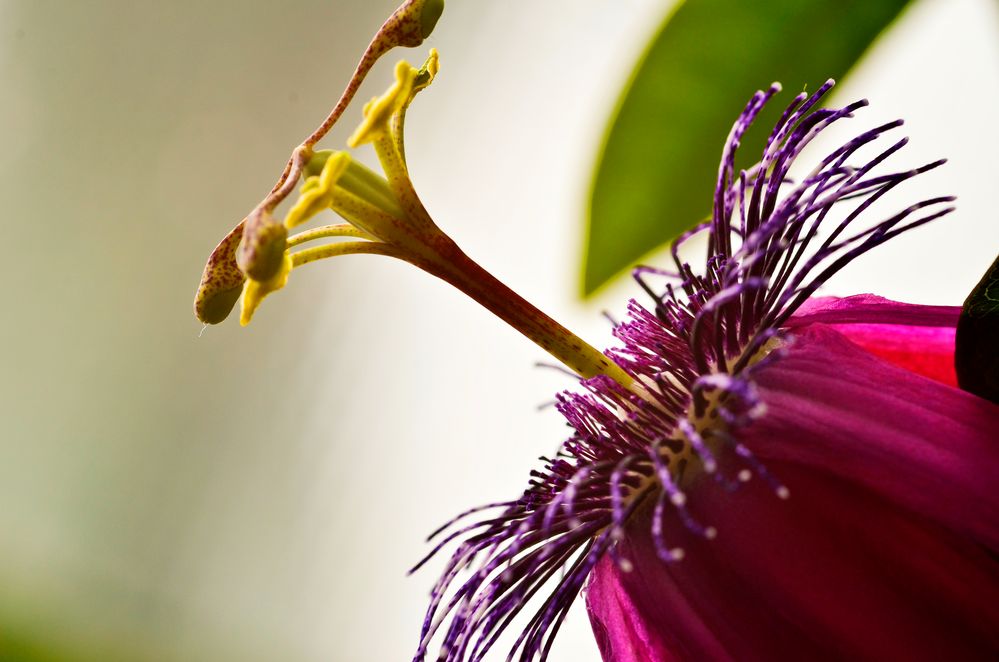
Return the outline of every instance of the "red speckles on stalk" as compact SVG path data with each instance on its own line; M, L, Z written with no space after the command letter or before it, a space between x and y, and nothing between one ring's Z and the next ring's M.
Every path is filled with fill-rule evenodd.
M443 8L443 0L408 0L389 17L376 34L362 56L338 103L319 127L303 142L302 147L310 151L329 131L350 104L367 74L381 56L398 46L409 47L419 47L430 33L436 23L436 17L429 25L429 30L425 30L424 14L436 12L438 19Z
M407 0L386 21L372 39L336 105L315 131L293 151L282 173L268 195L220 243L209 257L196 295L195 310L198 319L207 324L218 324L226 318L237 300L244 280L243 271L252 271L265 280L278 263L272 259L261 264L258 257L280 253L274 248L281 243L281 233L270 213L292 192L317 143L331 130L350 104L368 73L380 57L397 46L418 47L431 33L443 10L445 0Z

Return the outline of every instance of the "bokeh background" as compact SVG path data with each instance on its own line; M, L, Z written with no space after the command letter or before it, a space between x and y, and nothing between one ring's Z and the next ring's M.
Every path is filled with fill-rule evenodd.
M0 661L146 660L400 660L412 654L435 567L408 578L405 570L426 551L422 537L461 508L519 494L535 457L555 451L565 429L554 410L537 408L570 383L557 372L532 368L542 352L457 294L408 266L372 256L344 258L297 272L291 287L266 302L249 329L231 323L203 330L191 315L191 299L208 250L266 192L290 151L332 104L370 35L396 4L395 0L91 0L0 0L0 200L4 202L0 401ZM600 137L622 82L671 2L667 0L452 0L430 44L442 51L442 76L410 111L408 153L417 187L440 224L497 276L600 346L610 341L600 310L619 312L637 289L622 281L585 304L577 296L587 187ZM874 47L835 98L870 97L863 125L904 115L913 142L904 157L914 165L946 154L952 163L918 183L919 194L956 193L960 211L861 260L827 287L829 293L871 291L916 302L958 304L993 258L999 241L994 201L999 100L999 5L990 0L918 0ZM574 609L552 659L597 661L582 606ZM376 95L389 82L394 56L375 70L361 96ZM355 108L328 141L339 147L359 116ZM422 62L426 48L405 57Z

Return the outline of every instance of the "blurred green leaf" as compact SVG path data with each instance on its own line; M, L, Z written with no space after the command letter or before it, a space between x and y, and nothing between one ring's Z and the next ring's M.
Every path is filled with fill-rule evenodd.
M754 92L780 80L789 98L806 87L813 90L830 77L841 78L909 2L903 0L690 0L680 4L655 36L627 86L611 124L593 182L584 266L583 293L589 294L650 251L671 240L709 214L721 148L732 123ZM784 104L778 99L761 115L755 128L743 141L743 154L757 155Z

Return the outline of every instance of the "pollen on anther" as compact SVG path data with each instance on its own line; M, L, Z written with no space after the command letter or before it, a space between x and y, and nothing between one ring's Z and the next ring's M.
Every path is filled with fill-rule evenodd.
M671 550L670 553L672 560L679 561L683 560L685 556L685 552L683 548L678 547Z
M686 497L684 493L680 492L675 492L671 497L671 501L674 505L679 506L685 505L686 501Z
M776 491L777 496L781 499L785 500L789 499L790 495L790 491L787 487L782 485L783 486L778 487Z
M738 474L738 480L742 482L747 482L751 479L752 475L751 471L747 469L741 469Z
M705 538L709 540L714 540L717 536L717 530L714 526L710 526L705 529L704 534Z

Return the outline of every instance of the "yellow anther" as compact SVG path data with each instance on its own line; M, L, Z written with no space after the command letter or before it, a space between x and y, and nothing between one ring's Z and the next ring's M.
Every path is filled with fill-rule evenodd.
M410 101L415 81L419 71L404 61L400 61L397 65L395 71L396 81L383 96L374 99L364 107L364 120L360 126L348 140L348 146L352 148L374 141L389 132L393 116L406 107Z
M396 80L386 93L371 100L363 109L364 120L348 141L348 147L355 148L360 145L376 141L391 130L393 120L400 119L416 95L431 84L439 70L439 53L433 48L423 66L418 70L404 60L396 64L395 75ZM401 140L401 136L396 136L396 140Z
M243 290L243 297L240 321L241 325L245 326L249 324L256 310L264 298L271 293L285 287L292 268L292 259L288 254L284 254L279 268L273 277L264 281L248 279Z
M309 160L303 165L302 175L303 179L307 180L312 177L318 177L322 172L328 161L336 152L335 150L321 150L313 152Z
M284 221L284 226L289 229L300 225L330 206L336 184L346 171L351 161L351 157L345 152L335 152L325 154L325 161L319 175L314 175L307 178L301 190L300 198L289 212ZM314 157L309 166L313 168Z

